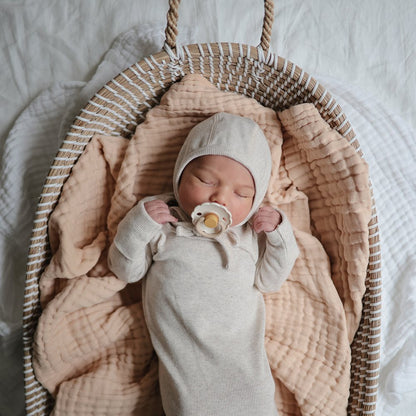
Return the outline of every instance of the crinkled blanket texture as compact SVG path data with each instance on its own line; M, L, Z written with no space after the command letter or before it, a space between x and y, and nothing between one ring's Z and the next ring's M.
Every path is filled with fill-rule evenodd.
M371 200L367 165L350 144L324 121L312 104L302 104L278 113L245 96L221 91L199 75L188 75L171 87L138 127L131 140L115 137L93 136L65 184L58 204L50 218L49 235L53 256L40 281L42 312L35 337L33 361L37 377L56 399L54 414L144 415L155 416L163 414L158 387L157 360L148 335L142 309L140 284L126 285L107 269L106 254L120 220L137 201L145 196L170 191L175 158L189 130L197 123L217 112L223 111L252 118L263 129L271 148L274 164L266 202L279 207L287 214L293 226L301 253L289 278L277 293L265 295L267 321L265 343L276 386L276 401L281 415L345 415L349 395L350 343L359 324L368 258L368 225L371 215Z

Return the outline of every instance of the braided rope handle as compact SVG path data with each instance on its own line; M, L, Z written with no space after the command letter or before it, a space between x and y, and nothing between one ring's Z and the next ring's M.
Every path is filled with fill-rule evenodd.
M177 25L179 16L178 12L180 0L169 0L169 10L167 14L167 26L165 30L165 42L171 49L176 48L176 39L178 32ZM273 23L274 19L274 5L273 0L264 0L264 15L262 31L260 43L261 48L267 53L269 49Z

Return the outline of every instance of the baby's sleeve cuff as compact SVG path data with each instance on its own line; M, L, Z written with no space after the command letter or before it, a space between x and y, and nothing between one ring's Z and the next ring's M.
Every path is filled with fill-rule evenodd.
M282 220L279 225L278 225L274 231L268 232L265 233L267 237L268 241L274 245L278 244L283 240L285 240L292 235L293 231L292 232L292 227L286 215L283 211L276 209L277 213L278 211L282 218Z
M145 244L149 243L153 238L161 229L162 225L153 220L147 212L144 206L145 203L153 198L149 197L142 200L130 210L119 224L118 226L116 235L114 239L114 243L120 252L125 256L130 259L134 258L137 253L137 249L139 249Z

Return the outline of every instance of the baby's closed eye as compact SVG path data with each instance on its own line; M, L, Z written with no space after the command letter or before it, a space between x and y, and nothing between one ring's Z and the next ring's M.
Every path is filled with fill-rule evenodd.
M236 191L235 189L235 193L238 197L243 198L253 198L254 196L254 191L250 189L237 189Z
M206 185L210 185L211 186L215 185L215 181L212 178L204 176L199 175L198 177L197 175L197 179L201 182Z

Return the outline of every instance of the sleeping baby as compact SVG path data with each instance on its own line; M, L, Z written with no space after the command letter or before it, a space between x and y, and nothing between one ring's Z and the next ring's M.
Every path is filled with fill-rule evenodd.
M159 360L159 381L163 407L167 416L276 416L275 387L264 345L265 325L265 307L262 293L277 291L288 276L299 253L290 223L283 212L268 206L260 206L267 190L271 172L271 155L267 141L260 127L250 119L226 113L218 113L198 124L191 130L177 158L173 178L173 194L145 198L132 208L120 223L108 257L109 266L118 278L128 282L135 282L143 278L143 308L151 339Z

